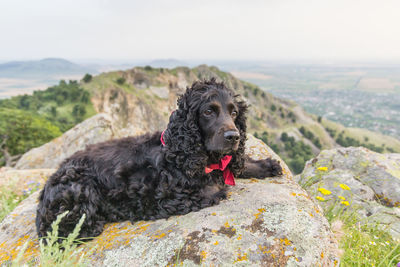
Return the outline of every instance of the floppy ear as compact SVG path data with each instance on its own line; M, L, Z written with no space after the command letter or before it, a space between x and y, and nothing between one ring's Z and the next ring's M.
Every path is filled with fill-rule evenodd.
M237 105L239 109L239 113L235 121L235 124L240 133L240 137L239 146L235 153L232 156L232 160L230 164L230 169L234 174L237 178L241 173L244 169L245 163L245 152L246 132L247 128L246 123L246 113L248 108L247 104L243 101L236 101L236 105Z
M196 175L200 177L204 174L204 169L207 163L207 158L202 141L198 124L198 116L197 111L200 105L200 100L194 100L191 96L193 90L187 89L186 93L178 99L178 109L174 111L170 117L170 121L164 134L164 140L166 144L166 159L169 163L173 164L178 168L184 171L187 177L192 178Z

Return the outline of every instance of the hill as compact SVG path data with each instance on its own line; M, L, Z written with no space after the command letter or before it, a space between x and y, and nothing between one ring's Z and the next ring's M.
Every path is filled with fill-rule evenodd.
M261 138L282 156L296 173L301 171L306 160L319 153L321 149L328 149L339 146L362 145L379 152L387 152L400 151L400 142L393 138L361 129L348 129L339 124L306 113L300 106L293 102L280 99L262 90L253 84L239 80L229 73L224 72L213 66L201 65L195 68L179 67L172 69L145 67L138 67L125 71L120 71L105 73L95 76L91 82L82 84L82 87L91 92L93 102L97 111L102 112L106 111L123 119L122 127L126 127L136 121L139 113L144 119L144 131L158 130L165 126L170 112L175 106L177 95L183 92L186 86L199 79L208 79L212 77L216 77L245 97L250 105L248 125L250 132Z
M41 77L43 80L43 77L50 77L56 75L69 75L80 74L82 75L87 72L96 73L94 69L89 68L76 64L64 59L58 58L47 58L42 60L30 61L17 61L7 62L0 65L0 77L7 78L34 78Z
M360 129L348 129L339 124L306 113L300 106L293 102L280 99L262 90L253 84L239 80L229 73L223 72L212 66L201 65L195 68L179 67L171 69L146 67L137 67L124 71L117 71L102 73L96 76L87 75L77 86L87 93L91 101L86 109L94 111L85 114L85 119L89 114L100 113L107 113L113 122L113 127L118 129L119 136L133 135L165 128L171 111L175 109L176 102L178 95L184 92L185 88L197 80L215 77L224 82L243 96L250 105L248 120L248 131L261 139L273 148L287 163L295 173L301 172L306 161L319 153L321 149L329 149L341 146L357 146L362 145L379 152L391 152L400 151L400 142L396 139ZM74 103L69 102L68 110L72 117ZM70 127L60 129L64 132ZM21 98L14 102L21 102ZM44 110L42 106L38 111Z

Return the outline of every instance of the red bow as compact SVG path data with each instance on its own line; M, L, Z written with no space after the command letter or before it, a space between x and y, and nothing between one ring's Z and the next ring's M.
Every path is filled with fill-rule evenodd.
M226 169L227 166L230 162L232 158L232 156L230 155L226 155L221 159L220 163L215 164L211 164L205 167L205 173L209 173L213 171L214 170L219 170L223 171L223 175L225 183L225 184L230 185L235 185L235 182L233 173L227 168Z
M220 161L220 163L212 164L209 165L205 167L205 173L207 174L213 171L214 170L219 170L223 171L223 175L225 183L225 184L230 185L235 185L235 182L233 173L227 168L226 169L227 166L230 162L233 156L229 155L225 155ZM163 146L165 146L165 142L163 138L165 130L161 133L161 137L160 140Z

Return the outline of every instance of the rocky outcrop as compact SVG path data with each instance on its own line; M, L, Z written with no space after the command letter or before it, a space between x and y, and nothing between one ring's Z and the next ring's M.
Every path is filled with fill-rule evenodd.
M118 133L113 129L112 120L108 114L97 114L72 128L61 136L48 143L36 148L32 149L23 155L14 168L21 169L46 168L57 168L63 159L67 158L77 151L83 149L88 145L108 140L112 138Z
M230 188L229 198L218 205L182 216L174 216L166 220L142 221L132 224L128 222L108 224L101 235L86 245L85 249L89 250L92 245L96 245L95 253L87 257L89 264L95 266L162 266L178 264L185 266L228 266L233 265L246 266L333 266L337 264L337 245L333 237L328 224L319 207L298 184L293 181L292 176L286 165L281 161L285 175L277 178L237 180L237 185ZM23 260L38 260L38 244L34 224L37 193L21 203L0 225L0 262L6 263L15 258L23 243L29 242ZM247 153L253 158L277 157L268 147L259 140L250 135L247 144Z
M297 176L296 179L311 195L325 198L325 201L320 202L324 208L330 207L335 201L344 207L353 208L364 218L368 218L368 222L377 222L380 227L392 234L395 238L400 238L400 154L379 154L362 147L356 148L350 147L322 151L318 157L309 161L301 175ZM330 190L331 194L324 195L323 189Z

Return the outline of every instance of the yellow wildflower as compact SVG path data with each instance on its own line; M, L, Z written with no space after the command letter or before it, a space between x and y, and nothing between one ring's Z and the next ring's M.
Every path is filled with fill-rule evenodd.
M339 184L340 187L344 190L350 190L350 187L345 184Z
M318 196L315 198L320 201L325 201L325 198Z
M323 171L327 171L329 169L326 167L318 167L317 170Z
M332 192L324 188L318 188L318 191L322 193L324 195L330 195L331 193Z
M341 196L338 196L338 198L344 201L346 200L345 197Z
M341 201L341 205L342 204L346 206L349 206L350 205L348 201Z

